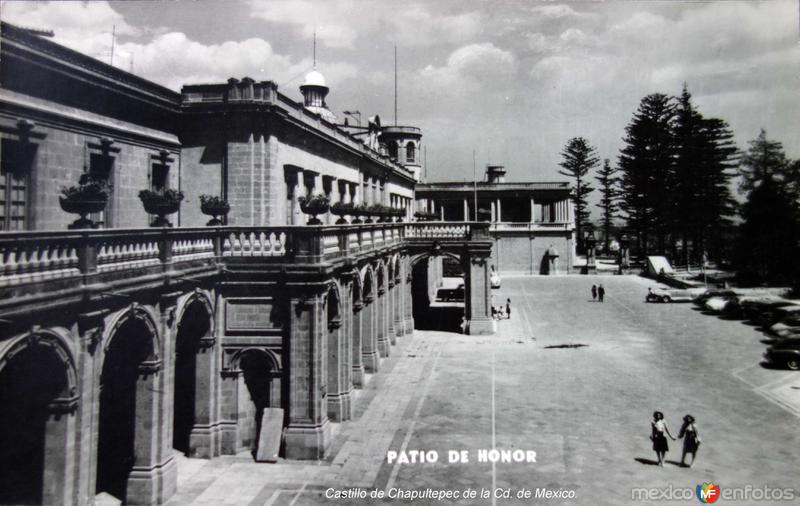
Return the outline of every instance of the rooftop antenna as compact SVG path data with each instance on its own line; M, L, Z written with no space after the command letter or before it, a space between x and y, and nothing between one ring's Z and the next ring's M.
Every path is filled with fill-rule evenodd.
M398 111L397 104L397 47L395 44L394 49L394 123L397 127L397 109Z
M134 55L135 54L131 53L130 60L130 69L129 71L132 75L134 72Z
M316 70L316 28L314 28L313 37L313 69Z
M116 24L112 25L112 39L111 44L110 61L110 65L113 66L114 55L115 49L115 25Z

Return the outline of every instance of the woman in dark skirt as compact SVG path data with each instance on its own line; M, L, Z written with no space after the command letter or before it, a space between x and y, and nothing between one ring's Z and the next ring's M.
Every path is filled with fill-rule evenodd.
M683 424L679 432L678 438L684 438L683 445L683 452L681 460L681 466L683 467L687 466L685 463L686 455L691 453L691 461L688 465L688 467L692 467L695 459L698 448L700 444L700 440L695 423L695 419L691 415L687 414L683 419Z
M676 440L670 433L665 423L663 413L659 411L655 411L653 414L653 420L651 423L651 439L653 443L653 450L656 452L659 466L663 466L664 456L669 449L667 440L665 434L669 436L673 441Z

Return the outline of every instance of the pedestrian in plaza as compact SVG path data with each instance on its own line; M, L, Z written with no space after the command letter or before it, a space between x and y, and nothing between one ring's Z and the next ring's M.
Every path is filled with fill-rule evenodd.
M506 304L506 310L505 315L506 319L510 319L511 311L511 305L510 298L508 298Z
M598 292L597 290L597 286L592 284L591 291L593 301L596 301Z
M651 423L651 434L650 438L653 443L653 450L656 452L659 466L663 466L665 455L669 449L667 440L665 434L669 436L673 441L677 440L670 433L664 420L663 412L658 411L653 412L653 420Z
M603 302L604 300L605 290L602 284L600 284L597 289L598 297L600 302Z
M683 424L679 432L678 438L683 438L683 451L681 461L681 467L692 467L695 459L697 451L701 442L697 430L694 417L688 413L683 419ZM691 454L691 460L688 465L685 462L687 454Z

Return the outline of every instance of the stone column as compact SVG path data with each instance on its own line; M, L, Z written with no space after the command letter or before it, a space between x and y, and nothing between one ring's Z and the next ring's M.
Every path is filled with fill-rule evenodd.
M491 221L492 223L496 223L498 220L497 221L496 210L496 205L495 201L492 201L491 203L490 201Z
M386 335L388 340L391 345L396 345L396 337L395 316L394 309L396 302L395 292L394 288L395 284L394 279L391 278L387 280L386 303Z
M403 274L401 266L401 272L397 273L397 277L394 288L394 297L395 303L393 307L394 320L395 336L400 337L406 334L404 327L404 315L403 311L404 299L405 278ZM402 265L402 261L398 263L398 267Z
M229 369L221 371L220 394L220 453L226 455L233 455L237 454L239 437L238 430L238 389L240 370Z
M496 201L496 214L497 220L498 222L502 222L502 211L501 200L499 197Z
M218 374L215 366L219 361L217 353L216 339L212 336L207 336L200 339L199 347L196 357L195 389L196 393L195 412L195 422L190 435L190 457L211 458L219 455L219 421L217 415L216 402L217 380Z
M463 221L469 221L469 219L468 200L464 198L463 205Z
M353 304L353 308L352 320L353 324L352 329L352 382L354 387L358 389L363 388L364 369L362 351L362 328L365 311L363 311L363 302L359 301Z
M378 289L378 296L376 302L376 311L377 315L376 322L377 349L380 357L389 357L389 345L386 333L387 330L386 325L386 290L385 285Z
M75 459L74 458L76 425L77 419L76 413L78 401L77 396L73 402L52 402L45 425L44 460L44 474L42 478L42 504L74 504ZM8 462L3 465L14 465Z
M529 222L531 223L535 223L535 204L534 197L530 195L530 218Z
M491 288L490 283L489 260L491 252L491 245L489 242L488 247L472 248L468 250L465 268L466 274L465 314L466 318L466 334L494 334L496 330L496 323L491 314Z
M288 425L285 431L285 452L287 458L317 460L324 457L331 440L330 426L325 405L326 385L324 344L326 313L323 306L322 293L292 293L290 301L289 358L290 356L289 379Z
M415 324L413 316L413 303L412 284L411 267L408 263L408 259L406 261L407 272L403 277L403 288L404 308L403 306L404 313L403 317L404 321L404 333L408 335L413 333Z
M377 328L376 324L377 316L377 303L372 294L363 294L364 305L362 312L362 328L361 332L362 342L362 358L365 370L370 373L374 373L378 372L380 362L378 353L377 338Z
M350 394L344 383L343 372L349 365L344 359L345 353L349 353L349 349L345 349L345 333L342 324L342 320L328 321L327 337L328 341L326 361L328 359L327 378L327 416L331 421L340 422L349 419L349 398Z

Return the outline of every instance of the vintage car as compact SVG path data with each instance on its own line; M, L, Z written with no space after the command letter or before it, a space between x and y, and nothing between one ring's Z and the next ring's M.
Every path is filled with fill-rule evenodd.
M767 348L764 357L766 362L779 365L784 365L792 370L800 370L800 339L796 338L792 338L781 341Z
M701 307L705 307L706 302L712 297L716 297L731 298L737 296L738 294L732 290L728 289L709 289L693 299L694 304Z
M752 320L757 320L760 314L771 311L778 308L795 304L795 302L773 295L744 295L733 298L725 308L725 312L731 316L735 316Z
M800 305L794 304L777 308L767 313L762 314L759 321L763 328L768 330L769 329L776 324L784 322L791 321L800 316Z
M655 288L649 288L645 300L647 302L661 302L665 303L674 302L689 302L693 300L692 293L687 290Z
M796 311L788 313L779 321L766 328L765 332L769 335L778 339L785 339L797 337L800 338L800 312Z

